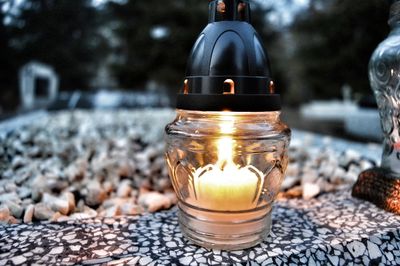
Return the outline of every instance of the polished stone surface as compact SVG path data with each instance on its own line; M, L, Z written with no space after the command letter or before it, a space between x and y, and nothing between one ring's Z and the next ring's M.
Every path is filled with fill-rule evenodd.
M101 263L115 264L160 265L230 265L251 262L255 265L286 265L290 264L327 265L370 264L400 265L400 217L379 209L373 205L351 197L349 190L321 195L323 196L307 201L301 199L279 200L274 208L272 234L261 244L248 250L228 252L201 248L193 245L184 239L179 228L175 209L137 217L127 217L83 220L78 222L24 224L0 227L0 264L30 264L34 263L66 265L70 264L93 265Z

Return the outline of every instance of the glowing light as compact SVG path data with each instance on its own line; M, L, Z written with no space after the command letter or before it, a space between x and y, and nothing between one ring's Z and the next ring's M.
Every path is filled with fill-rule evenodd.
M194 178L196 194L199 206L206 209L225 211L234 211L247 210L255 208L260 194L263 181L263 173L253 166L246 166L242 168L234 163L234 146L235 142L230 135L234 132L234 118L229 115L220 125L220 130L221 136L216 142L218 158L216 165L209 165L197 169L194 173Z

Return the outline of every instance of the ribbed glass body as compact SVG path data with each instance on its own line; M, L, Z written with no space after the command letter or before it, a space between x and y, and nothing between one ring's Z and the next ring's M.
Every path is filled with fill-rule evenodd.
M190 240L202 246L231 250L249 247L259 243L269 233L272 204L280 188L288 162L287 152L290 139L290 129L279 120L280 112L262 112L248 113L226 112L208 112L177 110L176 120L166 127L167 139L167 148L166 155L169 172L174 188L178 196L180 209L179 220L183 232Z
M382 159L382 167L400 177L400 2L396 1L391 8L391 16L389 22L392 28L389 36L378 47L375 51L371 59L369 69L369 74L372 88L375 94L380 111L382 126L384 134L384 149Z

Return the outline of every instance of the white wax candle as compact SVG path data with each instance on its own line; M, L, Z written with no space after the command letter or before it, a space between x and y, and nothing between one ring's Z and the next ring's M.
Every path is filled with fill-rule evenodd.
M249 210L255 208L257 204L262 185L262 173L252 166L248 166L243 168L239 168L233 164L229 164L225 168L221 169L213 165L209 165L203 168L197 169L194 175L197 202L200 208L222 211L232 211Z

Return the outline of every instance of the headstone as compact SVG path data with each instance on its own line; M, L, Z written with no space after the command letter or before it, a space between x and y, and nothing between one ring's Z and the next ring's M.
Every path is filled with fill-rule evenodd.
M46 105L52 102L56 99L58 92L59 79L56 73L53 68L47 65L37 62L30 62L22 67L19 72L20 92L20 97L23 110L24 109L32 109L40 105ZM37 96L37 90L35 81L38 79L47 80L47 89L46 87L47 94L44 96Z

